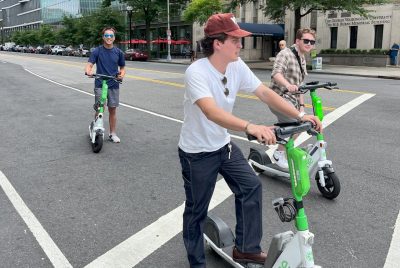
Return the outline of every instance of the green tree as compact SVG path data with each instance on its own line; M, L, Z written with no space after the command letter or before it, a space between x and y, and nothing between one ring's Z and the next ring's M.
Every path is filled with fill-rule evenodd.
M220 0L193 0L187 7L184 12L182 16L183 20L189 22L197 22L201 25L203 25L211 15L223 11L223 6Z
M60 39L61 39L63 44L68 45L77 45L77 34L78 30L77 25L78 27L77 19L72 17L73 16L64 16L61 22L63 26L60 30L58 34Z
M74 24L76 28L76 31L74 35L74 42L77 44L82 44L86 46L91 47L102 43L101 30L105 27L110 26L115 28L117 32L116 41L118 42L125 31L124 20L124 15L120 12L108 7L106 8L102 8L96 11L89 15L80 18L74 19Z
M50 25L44 24L45 25L41 25L41 26L38 33L40 44L44 45L47 44L55 44L56 40L56 34L52 27Z
M38 30L29 30L24 33L27 46L28 44L30 45L37 46L39 43L39 34Z
M166 21L167 0L120 0L126 3L133 8L132 13L133 11L133 17L135 21L143 20L145 23L146 30L147 50L149 55L151 55L150 51L150 47L149 45L151 41L150 36L151 23L158 21ZM170 5L179 4L185 4L189 0L170 0Z
M125 30L124 15L120 12L109 7L103 8L91 14L92 24L91 29L93 29L93 34L92 36L98 45L102 43L101 30L105 27L110 26L116 29L117 32L116 37L116 41L119 41L124 34Z
M346 0L265 0L264 4L259 7L263 12L266 17L268 17L277 22L284 22L285 15L287 10L294 11L295 18L294 19L295 24L294 29L294 33L301 27L300 22L302 17L303 17L315 10L324 12L332 10L344 10L365 17L369 15L365 5L372 5L385 3L388 0L354 0L350 1ZM240 5L252 2L256 4L257 0L231 0L230 9L233 9Z
M111 0L103 0L102 3L102 8L111 7Z
M12 33L11 36L11 41L17 44L22 44L21 41L22 36L22 32L18 31L16 31Z

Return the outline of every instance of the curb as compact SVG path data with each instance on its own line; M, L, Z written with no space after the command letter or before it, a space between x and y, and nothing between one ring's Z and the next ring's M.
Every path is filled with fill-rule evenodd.
M400 80L400 76L384 75L376 75L362 74L344 73L332 72L321 70L308 70L309 73L316 74L338 75L345 76L354 76L361 77L374 78L385 79L396 80ZM190 62L185 62L161 60L148 60L148 62L164 63L180 65L189 65L192 63ZM273 67L251 67L251 62L246 62L251 70L267 70L271 71Z

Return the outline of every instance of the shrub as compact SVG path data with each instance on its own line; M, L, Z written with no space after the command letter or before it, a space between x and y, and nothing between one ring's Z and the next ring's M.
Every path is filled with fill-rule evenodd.
M364 49L363 50L359 49L322 49L319 54L350 54L357 55L361 54L378 55L388 55L390 51L391 50L379 49L372 49L368 50Z
M381 49L370 49L368 52L368 54L373 55L387 55L389 54L389 50Z

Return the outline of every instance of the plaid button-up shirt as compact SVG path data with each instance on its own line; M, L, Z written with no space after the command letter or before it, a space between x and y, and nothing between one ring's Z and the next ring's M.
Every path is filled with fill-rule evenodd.
M287 89L285 87L278 84L273 78L277 73L281 73L286 80L291 84L295 85L300 86L304 80L304 79L307 74L305 56L300 56L299 54L303 69L304 73L303 75L302 73L296 57L289 47L284 49L285 50L280 51L276 57L273 68L271 76L271 82L270 87L277 93L281 96L289 100L294 104L297 109L299 109L299 97L288 92L284 93ZM293 45L296 49L297 51L297 46Z

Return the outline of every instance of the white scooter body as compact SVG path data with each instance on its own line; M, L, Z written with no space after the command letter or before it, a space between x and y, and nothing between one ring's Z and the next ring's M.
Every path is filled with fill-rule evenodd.
M99 113L97 117L89 126L89 131L90 139L93 145L95 142L95 138L100 132L104 140L104 133L105 131L103 121L103 113Z
M322 168L332 166L332 161L326 159L326 151L327 143L324 141L318 141L314 144L309 144L307 147L307 151L310 157L308 162L309 174L310 178L314 178L317 172L319 173L319 182L323 188L325 185L325 181L324 174ZM250 166L255 167L259 169L264 171L270 175L281 177L290 178L288 169L285 169L278 166L273 156L273 153L270 149L264 152L267 156L266 163L265 164L261 164L251 159L248 160ZM252 148L251 148L251 150L257 150Z
M252 263L243 264L236 262L232 259L232 253L234 245L234 236L231 230L219 217L210 215L207 218L205 226L204 237L206 244L210 246L215 252L229 263L232 267L239 268L280 268L285 267L300 268L316 268L321 267L314 264L312 248L314 241L314 234L313 234L307 230L303 231L297 231L295 234L291 231L280 233L274 236L270 244L267 254L267 258L264 265Z

